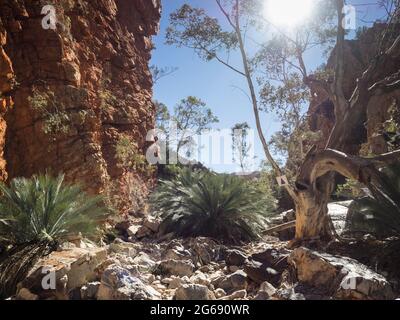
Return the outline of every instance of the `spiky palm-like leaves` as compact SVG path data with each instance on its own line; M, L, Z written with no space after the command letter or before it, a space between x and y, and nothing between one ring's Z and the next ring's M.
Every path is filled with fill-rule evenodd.
M250 241L258 238L262 223L262 218L267 209L262 202L262 197L243 180L237 177L226 175L219 175L210 173L192 172L188 170L183 170L174 181L163 181L153 197L152 201L155 211L162 219L160 230L162 234L173 233L177 236L185 237L204 236L215 238L226 242L235 243Z
M77 185L65 185L63 175L54 178L47 174L45 175L35 176L30 179L22 178L17 178L12 181L9 187L4 184L0 184L0 244L5 251L0 256L0 296L5 297L13 293L18 282L22 280L33 264L42 256L55 248L55 244L69 234L80 232L87 236L93 235L97 230L99 220L104 219L106 211L99 204L99 198L87 196Z
M63 175L54 178L47 174L39 176L35 176L30 179L22 178L16 178L11 182L10 187L0 183L0 220L0 243L19 244L43 241L56 241L71 233L81 232L90 236L95 231L99 220L104 217L105 211L99 205L99 198L89 197L76 185L65 185Z
M379 175L379 180L371 183L370 189L373 190L373 197L367 197L355 200L351 206L346 228L349 230L385 236L400 234L400 164L394 164L382 169Z

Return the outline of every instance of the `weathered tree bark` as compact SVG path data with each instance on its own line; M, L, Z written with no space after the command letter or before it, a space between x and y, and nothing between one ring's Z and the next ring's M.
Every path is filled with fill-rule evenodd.
M296 217L296 227L295 240L307 241L316 239L327 240L331 238L332 234L329 223L328 210L329 193L328 190L319 190L313 185L304 190L297 190L297 197L295 201ZM329 183L325 185L329 188Z
M244 74L246 78L248 85L251 99L252 103L253 111L255 118L256 126L259 137L263 147L264 152L269 163L272 167L276 176L279 177L283 175L283 173L277 162L274 159L269 149L267 141L263 132L260 118L258 101L252 76L244 43L241 29L240 24L240 5L239 0L236 0L236 6L235 4L236 13L234 17L234 21L231 20L227 12L223 10L223 9L219 0L217 0L217 3L227 18L229 22L234 29L236 33L238 40L244 70ZM285 189L293 199L297 198L293 187L289 185L285 185Z
M344 51L345 32L342 26L344 0L337 0L338 26L338 32L336 48L335 77L333 84L321 81L313 81L304 70L304 82L308 85L319 85L328 95L334 104L336 117L336 123L332 131L325 150L312 149L307 156L300 170L296 183L295 195L296 215L296 231L295 242L318 238L323 239L329 239L333 237L335 232L328 214L328 203L335 186L334 178L336 173L358 181L366 185L374 195L380 196L376 186L379 186L380 174L376 167L381 162L400 161L399 151L372 159L363 158L347 155L355 152L350 146L359 145L364 139L365 131L364 124L367 119L367 108L369 100L380 90L396 90L399 86L399 75L395 73L386 79L371 84L371 80L375 72L389 61L398 58L400 50L400 36L389 46L387 50L383 50L370 64L358 82L353 94L350 99L346 99L343 92L344 62Z
M370 85L371 77L378 68L388 59L393 59L400 46L400 36L389 49L374 60L359 80L353 95L350 99L346 98L343 91L344 73L344 59L345 31L342 25L344 0L336 0L338 24L338 30L336 48L335 76L333 82L315 79L307 75L307 71L301 53L298 57L305 84L311 87L317 85L325 91L335 106L336 122L325 151L318 151L314 149L309 152L302 167L295 186L290 185L284 186L295 203L296 211L296 240L321 239L331 239L334 234L333 226L328 215L328 203L335 186L335 176L336 172L353 179L367 181L363 177L368 176L367 172L378 172L369 164L371 160L348 156L344 153L350 154L355 151L348 148L362 142L365 130L363 126L366 120L366 108L376 88ZM263 132L260 118L257 98L249 65L239 21L239 0L235 1L233 17L224 9L221 0L216 0L217 4L236 34L244 68L243 72L229 65L217 58L221 62L247 79L257 130L266 156L276 175L280 176L284 173L271 155L268 144ZM383 86L387 89L394 84L397 88L398 83L392 80L387 83L383 81L379 82L379 89ZM343 153L327 148L341 150ZM361 173L357 170L363 168Z
M328 149L317 153L314 148L307 156L303 164L297 179L296 184L298 198L296 204L296 240L304 240L316 238L325 238L331 236L327 208L328 201L332 190L329 182L332 181L331 173L334 172L351 179L356 180L365 185L370 189L374 196L379 197L379 191L382 187L380 170L378 170L380 166L389 164L400 160L400 150L372 158L364 158L355 156L351 156L339 151Z

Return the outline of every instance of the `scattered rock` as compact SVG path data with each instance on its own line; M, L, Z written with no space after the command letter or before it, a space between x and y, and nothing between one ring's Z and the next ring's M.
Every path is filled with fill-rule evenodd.
M191 256L190 252L184 249L180 250L177 248L173 248L175 249L168 249L165 254L164 257L165 260L174 260L189 259Z
M162 280L161 278L161 283L168 284L173 280L170 278L163 278Z
M280 274L274 269L260 262L255 261L251 261L245 264L244 270L248 277L249 278L253 281L259 284L263 283L263 282L267 281L271 282L276 285L279 283L280 278Z
M246 289L248 284L247 281L247 275L244 271L240 270L226 277L224 280L219 283L218 287L223 288L226 292L230 292L239 290Z
M394 299L392 288L386 279L355 260L300 248L290 251L273 239L260 243L245 245L242 250L230 249L207 240L197 245L193 239L180 240L176 239L166 243L157 243L150 241L138 241L131 243L116 239L108 248L99 249L95 248L84 249L71 246L71 249L53 253L45 259L56 274L56 290L45 290L41 287L43 260L36 266L25 281L21 283L14 299L27 300L47 299L92 300L155 300L159 299L196 300L231 300L240 299L271 300L305 300L346 299Z
M215 290L214 293L217 299L219 299L226 296L227 295L225 291L221 288L219 288Z
M178 288L175 293L174 300L216 300L216 298L213 292L209 290L207 286L196 284L185 284Z
M345 257L336 257L325 253L321 253L304 248L298 248L294 250L289 259L290 263L295 267L299 281L307 284L313 287L323 287L331 295L336 298L341 299L394 299L394 294L390 284L386 279L355 260Z
M176 277L170 280L168 287L170 289L176 289L180 287L184 284L187 284L189 282L189 278L188 281L184 281L182 278Z
M200 272L197 271L196 274L195 274L190 278L190 282L195 284L199 284L207 286L209 286L211 282L208 278L204 273Z
M143 225L144 226L140 226L140 227L137 231L135 235L135 236L137 239L141 239L145 237L150 236L152 234L152 230L151 230L145 226Z
M287 269L289 265L288 262L289 251L285 250L282 249L278 250L274 248L269 248L265 250L251 255L250 259L259 262L261 262L264 266L272 268L280 272L281 272Z
M278 300L306 300L305 296L301 293L297 293L294 288L282 288L278 290L277 291L275 295Z
M229 266L228 268L229 272L234 273L240 270L241 269L237 266Z
M216 286L214 287L219 288L222 281L226 280L226 276L227 277L222 270L219 270L209 276L209 278L213 286Z
M114 242L109 245L109 252L114 253L118 253L126 255L130 257L133 257L137 255L137 249L135 245L131 243L122 241L123 240L117 239Z
M99 288L101 283L99 282L91 282L81 287L80 291L80 295L82 300L91 300L96 298L97 294Z
M197 265L198 263L200 268L203 265L207 265L213 261L217 261L219 257L219 252L221 248L216 242L208 238L200 237L201 238L190 239L188 245L193 252L195 256L193 260Z
M238 289L246 289L247 285L247 274L243 271L240 270L230 275L228 278L231 282L233 286L233 288Z
M123 220L125 221L121 221L117 223L116 222L115 229L118 231L122 234L126 234L127 232L127 231L131 225L131 222L128 220Z
M101 278L101 283L98 290L97 297L98 300L156 300L161 298L161 295L154 289L150 286L145 285L141 280L136 277L131 275L129 271L117 265L113 265L105 270Z
M226 258L225 259L227 266L242 266L245 262L247 258L247 256L242 252L238 250L228 250L226 254Z
M276 294L277 290L273 285L266 281L260 285L260 286L258 294L262 294L267 296L267 298L271 298L272 297ZM264 298L263 300L265 300Z
M142 222L143 226L150 230L154 233L156 233L159 231L160 225L160 220L156 219L156 218L151 216L147 216Z
M166 286L160 283L153 283L152 285L154 289L156 289L158 292L166 290Z
M146 279L146 281L150 284L154 282L156 278L155 277L153 274L149 274Z
M182 277L185 276L190 276L193 274L194 266L191 260L165 260L160 262L156 270L156 273L170 275L174 275Z
M228 296L223 297L219 300L230 300L243 299L247 297L247 291L245 290L239 290L241 291L237 291Z
M157 263L150 258L149 255L143 252L141 252L133 259L133 263L137 266L138 266L139 271L143 273L146 272L151 272L155 267Z
M36 294L41 298L48 298L52 297L58 299L68 299L71 291L79 288L89 282L96 281L98 277L98 272L97 268L107 259L107 251L105 247L101 248L88 249L76 248L66 251L53 252L48 256L38 262L25 280L18 285L17 293L24 288L29 288L32 293ZM50 288L54 285L54 290L44 290L42 283L44 281Z
M30 292L30 290L26 288L22 288L18 293L16 297L16 300L38 300L39 298L39 296Z
M133 237L135 237L139 230L140 230L141 226L139 225L134 225L130 226L127 230L128 236Z
M200 267L198 270L205 273L210 273L214 270L212 266L210 265L207 265Z

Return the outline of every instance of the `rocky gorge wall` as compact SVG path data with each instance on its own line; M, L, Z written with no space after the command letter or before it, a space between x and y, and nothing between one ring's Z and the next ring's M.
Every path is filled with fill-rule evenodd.
M27 177L50 169L52 173L64 172L68 181L82 183L90 193L109 192L122 199L139 198L145 193L151 181L151 176L119 165L116 159L116 146L122 138L137 144L136 152L143 154L146 148L146 134L154 125L155 110L152 101L152 81L148 66L153 46L151 36L157 33L161 7L160 0L106 0L76 1L66 0L52 1L56 12L41 10L48 2L28 0L0 0L0 180L23 176ZM54 16L57 22L54 29Z
M363 153L379 154L388 152L388 146L382 131L384 122L391 119L390 110L393 106L400 111L400 90L394 90L389 93L381 90L371 99L366 107L367 112L366 116L367 120L364 128L360 128L358 137L354 137L354 146L352 146L355 154L360 150L360 145L364 144L369 148ZM369 64L377 54L382 32L386 28L385 24L376 23L372 28L364 30L355 40L349 40L345 42L345 64L344 69L345 71L343 87L346 98L350 99L357 84L357 80L367 68ZM312 93L311 103L308 111L310 127L312 131L321 131L322 137L318 145L319 149L325 147L332 129L335 123L335 116L333 103L330 101L325 93L316 89ZM381 80L399 70L400 59L387 64L374 75L371 84ZM335 60L335 49L327 61L326 69L328 70L333 68ZM396 30L400 30L398 25Z

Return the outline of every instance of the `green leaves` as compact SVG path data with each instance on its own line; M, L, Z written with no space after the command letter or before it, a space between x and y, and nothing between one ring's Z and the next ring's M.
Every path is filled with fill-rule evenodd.
M189 96L185 99L182 99L178 105L174 109L174 114L171 119L176 122L177 128L178 130L194 134L200 134L204 129L209 129L211 124L218 122L218 118L212 113L211 109L207 108L205 102L198 98L193 96Z
M45 241L51 242L56 241L71 233L82 233L88 236L93 235L96 231L99 221L105 218L106 210L100 204L100 198L87 196L77 185L64 185L64 175L59 175L56 179L47 174L39 176L34 176L30 179L22 178L17 178L12 181L9 188L4 184L0 184L0 190L2 194L0 198L0 243L8 245L18 245L26 243Z
M145 155L141 151L138 147L137 143L132 137L125 134L122 134L119 138L116 145L116 155L115 157L118 162L117 165L122 168L126 170L132 170L146 177L150 176L154 173L154 169L148 162Z
M38 112L44 117L43 124L43 132L47 134L65 134L69 131L71 124L71 120L69 116L65 110L64 111L65 107L61 105L57 105L57 101L56 96L53 92L49 90L46 92L41 92L35 88L33 91L33 95L28 98L29 103L34 110Z
M163 181L158 190L152 198L152 205L156 215L162 217L161 230L162 234L173 233L177 236L185 237L206 236L230 243L239 243L253 240L258 238L263 224L263 218L270 208L266 207L262 197L256 190L248 185L245 180L235 176L198 172L192 172L188 169L184 169L174 181Z
M350 213L347 223L347 228L353 231L357 231L379 235L383 235L387 236L400 234L400 163L389 166L381 170L380 181L378 186L373 182L374 197L367 197L355 200L350 209Z
M186 152L186 156L190 156L192 150L195 145L195 136L200 134L205 130L210 129L212 124L219 122L218 118L213 113L211 109L207 107L206 103L194 96L189 96L183 99L175 106L173 114L170 114L167 107L163 104L158 102L155 103L156 109L156 117L157 127L160 132L158 133L166 143L169 150L175 148L178 153L184 148Z
M207 15L204 9L198 8L194 8L185 3L182 7L170 15L170 25L167 29L166 38L166 44L171 45L176 45L180 47L184 46L195 50L199 57L207 61L214 59L219 51L229 51L236 48L238 44L238 40L235 32L224 31L216 18L213 18Z
M233 161L239 164L243 172L247 170L247 161L249 156L249 152L252 146L247 141L248 132L250 128L247 122L242 123L237 123L231 128Z

